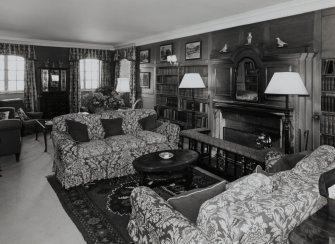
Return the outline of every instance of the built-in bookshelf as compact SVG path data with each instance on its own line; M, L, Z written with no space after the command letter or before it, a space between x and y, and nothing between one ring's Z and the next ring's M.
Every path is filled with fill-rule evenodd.
M181 66L157 67L156 88L156 100L158 116L162 120L168 120L174 123L181 125L183 129L195 127L208 127L208 108L209 104L208 95L208 65L197 65L195 66ZM179 85L185 73L199 73L203 80L207 88L199 89L178 89ZM193 116L193 106L195 111ZM193 119L195 123L192 123Z
M322 91L321 102L321 106L322 114L320 122L320 131L321 135L320 142L321 144L325 144L335 146L335 59L326 59L322 61L322 72L321 87Z

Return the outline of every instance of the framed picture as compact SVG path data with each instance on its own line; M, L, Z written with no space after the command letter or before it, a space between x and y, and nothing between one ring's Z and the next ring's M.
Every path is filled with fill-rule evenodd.
M41 69L41 74L42 88L42 92L48 92L49 75L49 70L47 69Z
M66 91L66 70L61 70L61 91Z
M201 41L196 41L198 42L194 42L186 43L185 46L185 60L201 59Z
M160 46L160 62L166 62L167 60L167 56L172 55L173 51L173 45L171 44L168 44Z
M150 72L141 72L140 75L140 87L143 88L148 88L149 90L150 86Z
M148 49L144 50L141 50L140 53L140 63L150 63L150 50Z

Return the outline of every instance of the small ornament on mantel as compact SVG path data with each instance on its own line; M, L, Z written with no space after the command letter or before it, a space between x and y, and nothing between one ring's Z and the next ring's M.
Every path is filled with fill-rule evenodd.
M226 43L223 48L218 52L223 53L229 52L228 51L228 47Z
M279 37L276 38L277 42L277 47L280 48L287 47L288 44L280 39Z
M250 45L252 42L252 34L253 33L249 32L247 38L247 44L245 45Z

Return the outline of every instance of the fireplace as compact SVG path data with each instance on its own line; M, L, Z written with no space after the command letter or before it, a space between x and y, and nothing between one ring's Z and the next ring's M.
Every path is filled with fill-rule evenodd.
M241 103L228 104L226 103L215 103L215 110L214 122L215 126L214 133L215 137L248 147L259 149L263 149L256 142L257 139L262 133L270 137L272 141L272 147L280 148L284 148L283 136L283 126L284 112L264 106L258 105L252 105Z

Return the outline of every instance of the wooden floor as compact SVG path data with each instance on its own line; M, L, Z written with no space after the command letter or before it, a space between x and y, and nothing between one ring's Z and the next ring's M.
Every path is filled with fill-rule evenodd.
M81 234L63 209L56 195L48 183L45 177L52 173L52 160L53 150L51 141L48 137L48 152L44 153L44 143L42 134L37 142L32 134L23 138L21 159L18 164L15 160L15 156L4 156L0 157L0 166L2 169L0 180L0 244L37 244L41 243L46 244L59 244L63 243L80 244L85 242Z

